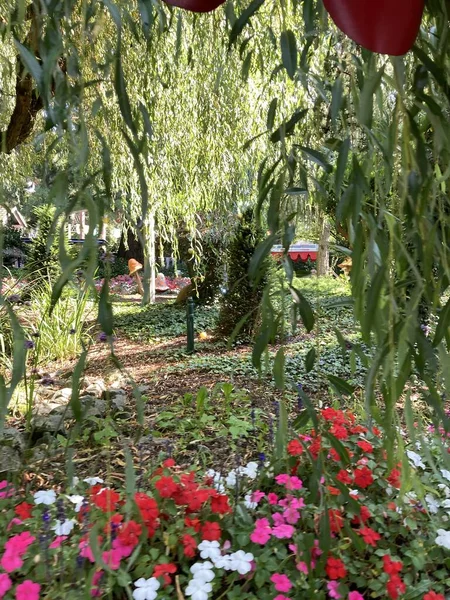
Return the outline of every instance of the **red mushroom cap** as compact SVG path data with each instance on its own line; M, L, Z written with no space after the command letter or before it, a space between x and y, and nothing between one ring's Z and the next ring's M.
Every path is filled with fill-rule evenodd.
M131 275L143 268L142 264L140 263L135 259L130 259L128 262L129 274Z

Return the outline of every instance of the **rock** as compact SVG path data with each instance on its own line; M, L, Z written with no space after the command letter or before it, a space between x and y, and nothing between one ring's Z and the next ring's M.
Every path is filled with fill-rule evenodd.
M93 395L100 397L101 397L102 393L106 390L106 387L103 379L99 379L93 381L88 384L84 391L88 394Z
M138 389L141 394L144 394L149 391L150 387L147 385L142 385L138 386Z
M65 433L66 431L63 420L61 414L48 414L46 415L36 415L32 420L32 426L36 433Z
M0 446L0 473L8 473L16 472L20 470L22 466L21 456L20 452L16 449L10 446Z
M126 398L126 391L123 389L119 388L115 389L110 388L108 389L103 391L101 395L101 398L105 400L112 400L118 396L125 396Z
M52 397L52 401L57 401L60 399L63 401L69 401L72 396L72 388L63 388L61 389L56 391Z
M90 417L103 417L106 413L106 403L104 400L98 399L91 395L86 395L79 398L83 418ZM66 406L56 406L49 415L54 416L63 417L65 421L74 419L74 415L70 405L66 410Z
M117 411L122 412L126 409L127 399L125 395L118 395L111 399L111 406L113 410Z
M25 449L27 444L25 435L17 429L13 428L4 428L3 435L0 439L0 446L8 446L13 448L21 452Z

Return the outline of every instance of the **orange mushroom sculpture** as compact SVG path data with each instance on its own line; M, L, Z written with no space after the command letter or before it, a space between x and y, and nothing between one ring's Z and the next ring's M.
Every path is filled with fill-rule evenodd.
M141 263L140 263L135 259L130 259L128 262L129 274L135 278L137 283L138 292L140 295L144 295L144 292L141 279L140 278L138 271L142 269L143 267Z
M409 51L413 45L419 30L424 8L425 0L323 0L326 9L337 26L351 39L362 46L374 52L392 55L402 55ZM226 0L164 0L167 4L179 7L183 9L195 12L209 12L215 9Z

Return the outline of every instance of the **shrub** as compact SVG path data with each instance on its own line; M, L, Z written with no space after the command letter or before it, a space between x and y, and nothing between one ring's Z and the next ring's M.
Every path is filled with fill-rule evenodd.
M32 241L25 270L29 284L37 284L43 280L49 282L53 282L56 278L60 270L59 263L58 238L56 234L53 240L50 236L55 213L55 208L50 205L43 205L34 209L33 215L37 221L38 232L36 237Z
M268 258L262 266L258 283L250 281L248 272L250 261L256 248L263 238L263 233L254 220L253 208L249 208L243 214L238 227L229 247L229 256L227 268L228 280L228 290L222 299L218 327L219 334L230 336L238 323L247 316L246 320L236 338L243 340L249 340L253 336L258 318L258 309L267 277L269 266Z

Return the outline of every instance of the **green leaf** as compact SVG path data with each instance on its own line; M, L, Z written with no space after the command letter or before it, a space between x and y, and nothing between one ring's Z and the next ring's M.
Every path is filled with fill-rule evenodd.
M133 119L130 101L128 95L122 66L121 45L121 35L119 32L115 62L115 73L114 84L121 114L126 124L134 135L136 138L137 134L137 130Z
M257 279L258 274L260 270L262 263L269 253L276 240L276 237L273 233L264 240L258 245L250 261L249 268L249 275L251 280Z
M284 399L279 402L279 409L277 429L276 436L276 457L279 461L285 456L286 452L286 447L288 440L288 417L286 405Z
M344 180L345 173L347 165L349 152L350 148L350 139L348 136L343 142L339 150L336 167L335 178L335 190L336 198L339 198L341 195L341 190Z
M126 464L125 469L126 482L125 483L125 488L128 498L133 498L136 491L136 475L133 462L133 458L130 451L128 447L125 447L124 451Z
M328 173L331 173L333 169L332 165L328 162L324 154L316 150L312 149L308 147L296 145L296 146L307 158L313 162L318 165Z
M308 190L304 188L296 187L292 187L285 190L285 194L295 196L306 195L308 194Z
M273 369L273 373L276 387L281 390L285 389L284 388L284 375L285 359L284 348L280 347L276 354L274 361Z
M76 421L79 423L81 422L83 417L82 412L82 408L79 397L80 393L80 380L85 367L86 360L88 351L84 350L81 354L76 364L72 377L72 394L69 402L69 406L71 409Z
M380 84L384 73L384 65L380 70L365 80L359 101L359 120L361 124L370 128L371 126L373 114L373 95Z
M229 40L229 49L233 45L244 28L248 23L250 19L258 10L261 7L265 0L253 0L250 4L241 14L234 23L230 33Z
M313 311L308 301L305 297L299 290L292 286L290 288L291 293L296 304L298 305L301 318L304 325L309 333L313 328L315 323L315 319Z
M436 347L440 343L447 333L450 326L450 299L449 299L440 313L433 341L433 346Z
M106 335L111 336L113 333L113 315L112 306L109 295L109 282L107 278L105 278L102 287L100 295L99 303L98 316L98 321L100 325L102 330Z
M43 74L41 66L34 55L23 45L18 41L14 39L14 43L21 57L21 59L27 70L29 72L36 82L41 94L45 91L42 89L43 83Z
M253 50L251 50L247 55L243 62L242 67L241 73L242 79L246 82L248 79L249 72L251 64L251 62L253 54Z
M283 66L284 66L290 78L294 79L297 69L297 62L298 58L296 40L294 33L290 30L286 30L281 33L280 41L282 57Z
M352 395L356 388L350 384L346 381L336 376L332 375L327 375L328 379L332 385L340 395Z
M308 351L308 352L305 359L305 369L308 374L313 368L315 363L316 357L316 351L314 347Z
M342 100L343 86L342 78L340 75L336 80L333 86L332 91L332 98L330 110L331 119L333 124L334 124L341 108L342 104Z
M294 129L296 125L307 113L309 109L297 109L290 118L287 122L283 123L278 129L274 131L270 137L271 143L276 143L282 139L282 137L286 137L293 134Z
M278 98L274 98L271 102L268 110L267 119L267 130L271 130L273 128L275 119L278 101Z

